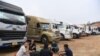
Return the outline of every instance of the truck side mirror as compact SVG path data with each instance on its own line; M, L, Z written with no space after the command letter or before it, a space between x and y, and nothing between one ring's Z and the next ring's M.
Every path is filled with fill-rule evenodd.
M26 23L28 24L31 19L30 18L26 16Z
M56 24L55 28L57 29L58 28Z
M66 29L70 28L68 27L67 25Z
M40 28L40 24L38 22L37 24L37 28Z

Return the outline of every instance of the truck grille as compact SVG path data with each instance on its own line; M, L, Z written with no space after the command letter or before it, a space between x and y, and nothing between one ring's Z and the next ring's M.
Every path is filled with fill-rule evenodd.
M26 31L0 31L0 38L3 40L8 40L19 39L23 39L25 35Z

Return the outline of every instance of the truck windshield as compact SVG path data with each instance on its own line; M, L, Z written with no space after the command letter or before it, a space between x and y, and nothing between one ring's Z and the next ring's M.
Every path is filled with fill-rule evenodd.
M40 24L41 29L49 29L50 24L48 23L44 23Z
M26 23L24 15L20 15L9 13L1 11L0 12L0 22L2 22L8 24L13 24L20 25L24 25Z
M57 23L57 27L60 28L64 28L64 25L58 24Z
M80 28L76 26L72 26L74 27L73 28L78 29Z

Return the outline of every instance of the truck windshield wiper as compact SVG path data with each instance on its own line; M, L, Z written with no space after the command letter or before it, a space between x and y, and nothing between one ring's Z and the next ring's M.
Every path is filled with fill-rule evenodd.
M7 24L12 23L10 20L6 19L0 18L0 22L7 23Z
M25 25L26 23L19 21L14 21L15 23L21 25Z
M2 22L8 24L12 24L21 25L25 25L25 23L20 21L14 21L6 19L0 18L0 22Z

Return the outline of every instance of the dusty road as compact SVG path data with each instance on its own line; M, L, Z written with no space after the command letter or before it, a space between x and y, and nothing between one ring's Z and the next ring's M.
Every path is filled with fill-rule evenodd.
M66 41L60 41L59 43L60 51L63 51L63 44L64 44L68 43L71 49L73 50L74 56L100 56L100 35L95 36L83 37L80 38L82 39L73 39L69 41L64 40ZM18 49L18 47L14 48L1 48L0 51L0 56L14 56L16 52ZM58 56L56 53L54 56ZM40 45L39 43L38 45Z

